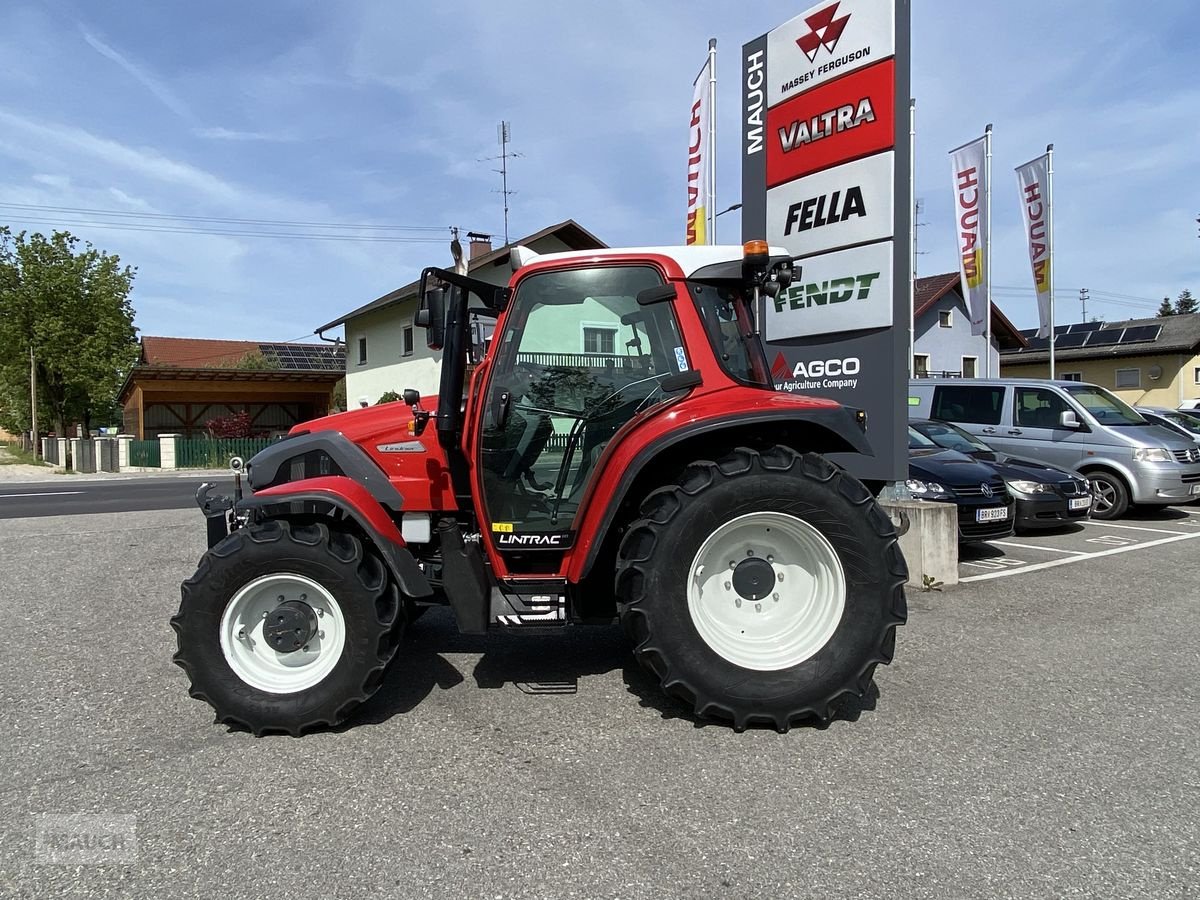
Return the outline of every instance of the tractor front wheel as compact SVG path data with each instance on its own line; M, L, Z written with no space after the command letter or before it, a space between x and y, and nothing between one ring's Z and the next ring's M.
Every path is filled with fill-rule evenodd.
M235 531L205 554L194 576L183 583L181 609L171 621L179 640L174 660L191 678L191 696L207 701L216 711L217 721L244 726L257 735L274 731L299 735L311 727L336 724L377 689L397 647L403 623L402 600L383 563L354 536L319 523L303 524L272 520Z
M617 587L622 623L635 642L635 656L660 682L667 693L691 706L697 715L731 720L737 730L759 722L783 731L803 719L828 720L843 695L863 696L878 664L892 658L896 626L906 620L904 589L907 571L892 523L861 483L816 454L801 455L779 445L761 453L743 447L717 462L698 462L688 466L679 482L651 493L622 542L618 560Z

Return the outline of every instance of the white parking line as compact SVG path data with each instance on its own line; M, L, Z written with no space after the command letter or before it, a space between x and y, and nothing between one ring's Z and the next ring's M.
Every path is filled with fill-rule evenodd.
M1166 534L1181 535L1191 534L1191 532L1187 532L1139 526L1124 525L1106 522L1091 521L1087 521L1082 524L1101 527L1134 530Z
M75 495L84 493L84 491L54 491L50 492L32 492L12 494L0 494L0 499L9 498L36 497L39 496L56 496Z
M1045 552L1058 553L1077 555L1089 555L1086 551L1082 551L1059 548L1038 546L1008 541L994 540L988 543L1001 546L1036 550Z
M960 583L966 583L987 580L1067 565L1097 558L1129 552L1155 546L1200 538L1200 532L1191 534L1179 534L1159 539L1067 558L1032 564L1021 567L960 578Z

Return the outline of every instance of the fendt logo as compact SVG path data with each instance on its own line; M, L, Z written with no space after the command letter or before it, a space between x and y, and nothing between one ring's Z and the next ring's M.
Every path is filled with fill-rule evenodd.
M832 55L850 18L849 14L839 18L835 18L841 0L809 16L805 20L811 31L797 39L796 43L806 56L810 63L815 61L817 54L822 46Z
M872 286L882 273L877 271L859 275L831 279L820 282L803 283L798 281L793 283L787 291L781 292L774 299L775 311L781 313L787 308L794 309L805 309L815 306L823 306L844 303L852 299L864 301L869 298Z

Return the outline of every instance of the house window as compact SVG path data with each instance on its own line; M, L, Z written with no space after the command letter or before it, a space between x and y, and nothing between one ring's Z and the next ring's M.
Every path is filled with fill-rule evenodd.
M978 358L971 356L963 356L961 364L961 374L963 378L977 378L977 368Z
M406 357L412 355L414 351L414 335L412 326L407 326L403 328L403 348L402 355Z
M914 377L921 378L928 377L929 371L929 354L914 354L913 361L913 371Z
M358 340L358 365L364 365L367 361L367 341L366 337L360 337Z
M942 310L938 312L939 322L939 327L946 328L952 327L952 310Z
M1063 372L1058 374L1059 379L1067 381L1082 382L1082 372Z
M583 337L583 353L611 355L615 354L615 345L617 330L609 327L584 326L582 331Z
M1140 376L1141 372L1140 368L1128 368L1126 369L1117 369L1115 373L1115 389L1140 389Z
M1194 384L1200 385L1200 367L1194 367Z

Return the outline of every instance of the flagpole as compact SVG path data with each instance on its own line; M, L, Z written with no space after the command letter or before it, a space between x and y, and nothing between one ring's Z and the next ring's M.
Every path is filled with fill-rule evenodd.
M715 74L717 41L712 37L709 42L709 131L708 140L709 170L708 213L709 217L708 242L711 245L716 243L715 228L716 209L715 192L716 169L715 162L716 81Z
M1055 313L1053 279L1055 273L1053 259L1053 144L1049 144L1046 151L1047 159L1047 215L1049 308L1050 331L1049 340L1049 353L1050 379L1054 380L1056 376L1055 361Z
M985 130L985 216L986 238L984 251L985 255L985 268L986 328L985 332L986 348L986 377L992 378L992 285L991 272L992 264L991 241L991 171L992 149L992 124L988 123Z
M915 348L915 280L916 276L915 207L915 170L916 100L910 98L910 149L909 194L908 201L911 214L909 218L910 234L910 248L912 252L912 262L909 275L908 359L909 379L915 377L913 371Z

